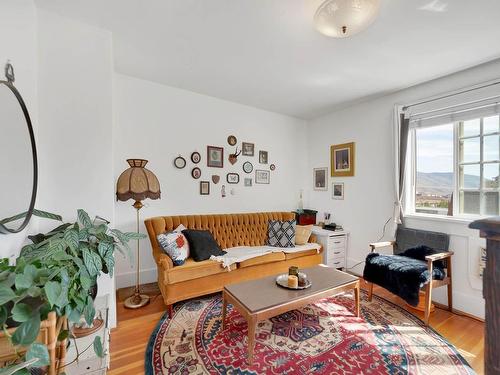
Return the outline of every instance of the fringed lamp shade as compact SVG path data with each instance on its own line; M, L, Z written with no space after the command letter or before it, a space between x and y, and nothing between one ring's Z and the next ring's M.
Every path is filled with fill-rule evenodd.
M153 172L145 168L148 161L143 159L127 159L127 163L131 166L118 177L116 195L118 200L125 201L132 199L136 201L141 201L147 198L152 199L159 199L161 194L159 181Z

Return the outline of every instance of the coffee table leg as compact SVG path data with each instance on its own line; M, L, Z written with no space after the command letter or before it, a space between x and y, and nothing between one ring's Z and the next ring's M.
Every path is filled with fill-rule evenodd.
M248 318L248 362L251 366L253 363L255 341L256 321L254 318L250 318L249 320Z
M226 294L227 293L223 292L223 298L222 315L222 329L225 329L225 323L227 311L227 303Z
M358 318L360 315L360 287L359 282L358 280L354 289L355 307L355 313Z

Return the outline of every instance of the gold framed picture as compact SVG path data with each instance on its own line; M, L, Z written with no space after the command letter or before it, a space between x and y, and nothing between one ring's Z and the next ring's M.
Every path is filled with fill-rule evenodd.
M355 166L355 145L354 141L349 143L341 144L331 146L331 177L337 177L354 176Z

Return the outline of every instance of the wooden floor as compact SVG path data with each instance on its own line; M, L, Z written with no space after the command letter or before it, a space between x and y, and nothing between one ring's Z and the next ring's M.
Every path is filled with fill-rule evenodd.
M144 373L144 360L146 347L151 334L165 310L162 298L154 285L148 284L146 292L154 297L149 305L139 310L129 310L124 308L123 303L124 298L129 292L121 290L117 292L117 298L118 304L117 309L118 327L112 330L110 347L111 353L111 375L124 374L132 375ZM451 313L442 309L436 308L430 319L430 325L458 349L478 374L483 374L484 338L484 323L472 318ZM405 303L382 288L374 287L374 293L392 302L404 307ZM422 318L421 313L411 311Z

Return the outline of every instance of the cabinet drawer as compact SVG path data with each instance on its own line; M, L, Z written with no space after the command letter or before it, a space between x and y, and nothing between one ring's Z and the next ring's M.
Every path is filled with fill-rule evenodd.
M330 237L328 241L328 246L329 250L331 247L332 249L339 248L345 248L346 241L345 237Z
M345 250L343 249L334 249L336 248L328 250L327 257L329 259L334 259L345 258Z
M341 268L345 267L345 258L340 258L336 259L329 259L327 263L328 266L336 268Z

